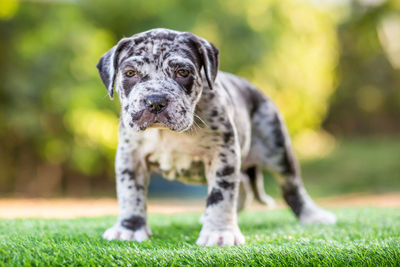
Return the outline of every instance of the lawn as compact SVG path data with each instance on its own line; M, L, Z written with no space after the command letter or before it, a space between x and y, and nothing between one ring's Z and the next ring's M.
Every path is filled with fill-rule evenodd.
M333 226L301 226L288 210L276 210L264 212L249 211L241 214L239 218L240 226L247 240L246 246L226 248L213 247L209 248L194 245L200 228L198 221L200 214L159 215L151 213L149 218L154 237L144 243L122 242L118 241L108 242L101 238L103 231L115 221L114 217L63 219L0 219L0 265L23 266L58 266L62 265L75 266L113 266L134 265L147 266L173 265L177 266L186 265L194 266L231 265L263 266L267 265L290 266L328 265L333 266L359 265L368 266L400 266L400 209L356 208L341 208L333 211L338 215L338 224Z
M306 187L312 197L321 197L342 195L355 193L376 194L380 194L388 192L400 192L400 137L384 137L354 138L338 139L336 147L330 154L323 158L305 161L301 161L302 176ZM270 174L265 173L266 183L266 192L275 197L280 197L280 192L277 184Z
M337 148L329 155L325 158L307 162L303 162L302 166L305 183L312 195L317 196L337 195L357 192L372 193L380 193L400 191L400 138L377 137L373 138L357 138L338 140Z

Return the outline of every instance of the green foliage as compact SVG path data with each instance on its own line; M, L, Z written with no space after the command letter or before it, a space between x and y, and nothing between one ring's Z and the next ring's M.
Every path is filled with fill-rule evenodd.
M119 104L117 100L110 101L95 68L98 59L121 38L155 27L163 27L193 32L212 41L220 48L221 69L241 75L257 85L274 100L283 112L299 153L307 151L308 144L320 139L320 149L314 149L315 154L323 155L323 150L329 151L322 135L317 134L326 115L330 98L337 82L335 66L344 66L340 74L347 79L340 87L341 93L350 87L369 88L366 92L356 94L364 104L378 94L376 88L383 85L384 77L371 86L356 72L358 61L346 61L346 57L339 57L339 46L344 56L357 55L360 60L378 52L381 59L385 57L374 29L385 16L399 10L398 5L391 1L382 6L365 8L366 12L359 14L347 6L341 13L356 14L355 18L342 21L346 33L337 35L338 21L328 11L304 1L288 0L251 0L185 1L181 0L163 1L94 0L78 1L27 1L5 0L0 3L0 130L0 192L17 191L35 193L23 185L34 184L40 179L38 169L44 170L65 185L71 175L83 175L91 177L104 177L112 172L112 161L117 140L118 116ZM384 111L391 114L398 114L398 87L400 82L389 68L389 64L366 60L368 64L385 67L385 72L391 72L388 99L391 104ZM331 114L339 114L344 109L341 103L347 107L352 105L352 99L345 92L331 110ZM375 68L371 67L371 71L361 73L373 78ZM331 115L332 129L338 125Z
M91 1L58 3L30 2L21 4L12 19L0 23L2 43L0 67L1 71L1 122L0 135L4 141L14 138L7 146L2 143L2 157L9 154L11 166L19 164L18 152L11 152L24 143L34 148L23 153L33 158L40 156L42 161L76 170L87 175L101 174L110 169L111 164L101 164L107 159L111 163L117 139L118 115L118 103L109 101L97 73L95 66L100 56L122 37L156 27L164 27L193 32L214 42L221 49L221 69L246 76L276 100L283 110L289 122L289 127L294 134L304 129L318 127L324 116L326 104L333 87L335 56L335 41L334 24L312 5L289 0L284 2L272 0L268 1L185 1ZM16 170L11 169L5 172L6 177L17 177ZM319 75L311 75L317 64ZM289 98L290 104L284 103Z
M30 219L0 220L0 265L13 266L83 266L188 266L308 266L398 266L400 262L400 214L399 209L384 209L370 208L366 209L340 209L335 211L339 220L336 226L301 226L288 210L280 210L264 212L247 212L239 216L239 224L247 240L245 246L226 248L208 247L200 247L194 244L200 230L199 214L150 215L150 223L154 236L142 243L114 241L108 242L101 238L103 231L113 223L115 218L109 217L60 220Z
M400 115L400 55L398 46L400 35L400 6L397 0L388 0L382 5L372 8L363 8L355 3L350 10L349 15L338 30L338 37L340 48L338 74L341 78L336 91L332 98L329 115L325 124L330 131L340 133L373 133L386 132L399 133L400 129L399 119Z

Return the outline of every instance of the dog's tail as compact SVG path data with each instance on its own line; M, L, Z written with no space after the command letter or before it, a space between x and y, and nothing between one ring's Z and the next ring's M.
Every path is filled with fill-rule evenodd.
M249 168L242 174L240 187L239 192L239 199L238 203L237 210L240 211L246 207L255 198L259 203L273 207L275 206L275 202L273 198L266 193L264 187L264 183L262 171L258 166Z

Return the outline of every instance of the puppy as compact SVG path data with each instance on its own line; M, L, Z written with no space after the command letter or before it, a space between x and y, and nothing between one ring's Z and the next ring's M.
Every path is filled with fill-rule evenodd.
M336 222L336 216L320 208L311 200L303 186L298 165L293 153L289 137L282 118L273 102L244 79L218 70L218 49L211 43L191 33L164 29L153 29L121 40L101 58L97 66L101 78L111 99L115 90L118 94L122 108L121 113L118 148L116 154L115 167L118 199L120 208L117 223L103 234L105 239L144 241L151 235L146 216L146 194L151 172L157 172L170 179L177 179L191 183L208 183L208 194L202 228L196 244L209 246L218 245L240 245L246 242L238 226L237 219L237 210L243 208L253 195L262 202L271 204L271 200L264 192L262 181L262 169L272 170L279 179L280 187L285 201L303 224L314 223L331 224Z

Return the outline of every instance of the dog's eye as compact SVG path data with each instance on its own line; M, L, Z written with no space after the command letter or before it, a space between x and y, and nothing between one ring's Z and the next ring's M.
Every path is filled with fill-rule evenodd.
M184 69L179 69L176 73L176 77L180 78L184 78L188 76L190 72L188 70Z
M129 70L125 72L125 75L128 77L138 77L139 75L137 71L131 70Z

